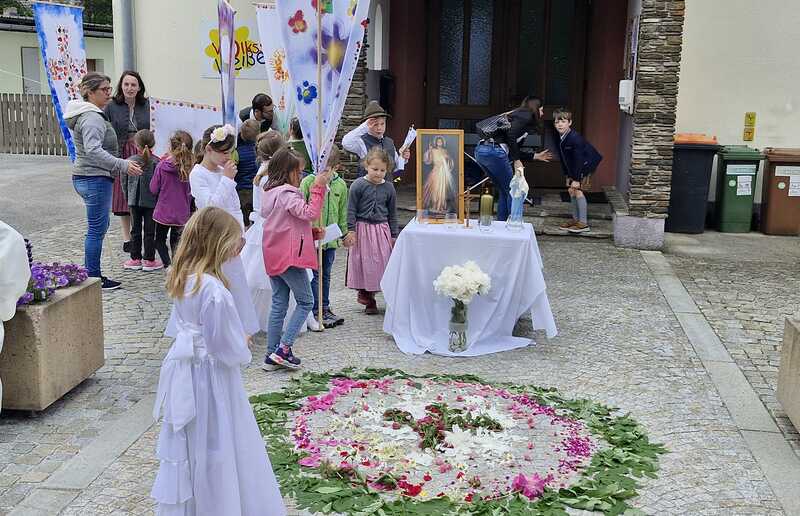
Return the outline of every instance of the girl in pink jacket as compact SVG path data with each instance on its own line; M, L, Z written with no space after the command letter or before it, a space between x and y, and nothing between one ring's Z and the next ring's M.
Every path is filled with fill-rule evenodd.
M295 369L300 368L300 359L294 356L291 349L299 331L313 307L313 296L309 280L305 269L318 269L314 240L323 238L324 228L312 228L312 221L319 217L328 183L332 176L332 171L326 170L317 176L311 189L308 203L299 188L301 176L305 163L301 155L287 146L274 154L268 165L268 179L261 200L261 215L264 219L262 245L266 270L271 282L273 293L267 332L268 349L263 368L269 371L279 366ZM283 332L283 323L287 313L290 291L294 296L297 306Z

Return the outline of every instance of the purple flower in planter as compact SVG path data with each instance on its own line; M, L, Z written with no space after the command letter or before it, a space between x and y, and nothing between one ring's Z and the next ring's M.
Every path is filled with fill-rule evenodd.
M57 262L52 264L45 264L38 262L32 262L31 267L31 277L27 291L18 302L18 306L36 301L37 302L45 301L56 289L79 284L86 280L88 276L88 272L84 267L74 264L61 264Z
M17 301L16 305L17 307L28 304L33 301L34 297L34 295L30 292L26 291L21 298Z

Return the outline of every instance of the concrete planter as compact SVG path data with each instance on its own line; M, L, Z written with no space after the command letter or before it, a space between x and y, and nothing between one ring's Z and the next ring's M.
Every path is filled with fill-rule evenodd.
M777 397L795 428L800 429L800 322L787 319L785 328L779 372Z
M46 303L25 306L18 309L14 317L5 324L5 340L0 359L0 375L3 385L2 409L30 410L39 411L46 408L95 372L104 364L104 347L103 318L100 279L90 278L80 285L57 290Z

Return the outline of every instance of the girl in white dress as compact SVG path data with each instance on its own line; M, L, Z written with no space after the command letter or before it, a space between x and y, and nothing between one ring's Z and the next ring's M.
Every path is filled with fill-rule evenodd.
M189 178L191 191L198 209L210 206L220 207L239 221L242 234L244 232L243 217L234 179L237 171L236 166L230 156L236 144L236 131L231 125L209 127L204 133L201 145L204 150L202 161L193 168ZM237 254L224 264L224 272L230 282L230 290L232 294L244 328L249 336L259 332L260 326L252 301L243 264L241 259Z
M223 264L239 253L243 244L239 221L219 208L207 207L197 212L186 225L167 280L167 292L174 300L176 338L162 365L154 411L156 420L163 413L163 421L157 447L160 466L151 494L158 503L157 516L283 516L286 510L243 384L240 367L251 360L247 335L238 316Z

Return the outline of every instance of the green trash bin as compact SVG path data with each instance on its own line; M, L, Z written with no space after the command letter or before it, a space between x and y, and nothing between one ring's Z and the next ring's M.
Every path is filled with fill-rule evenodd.
M717 228L721 232L743 233L750 231L753 211L753 202L757 176L760 162L764 159L764 155L756 149L745 146L725 146L718 154L716 209Z

